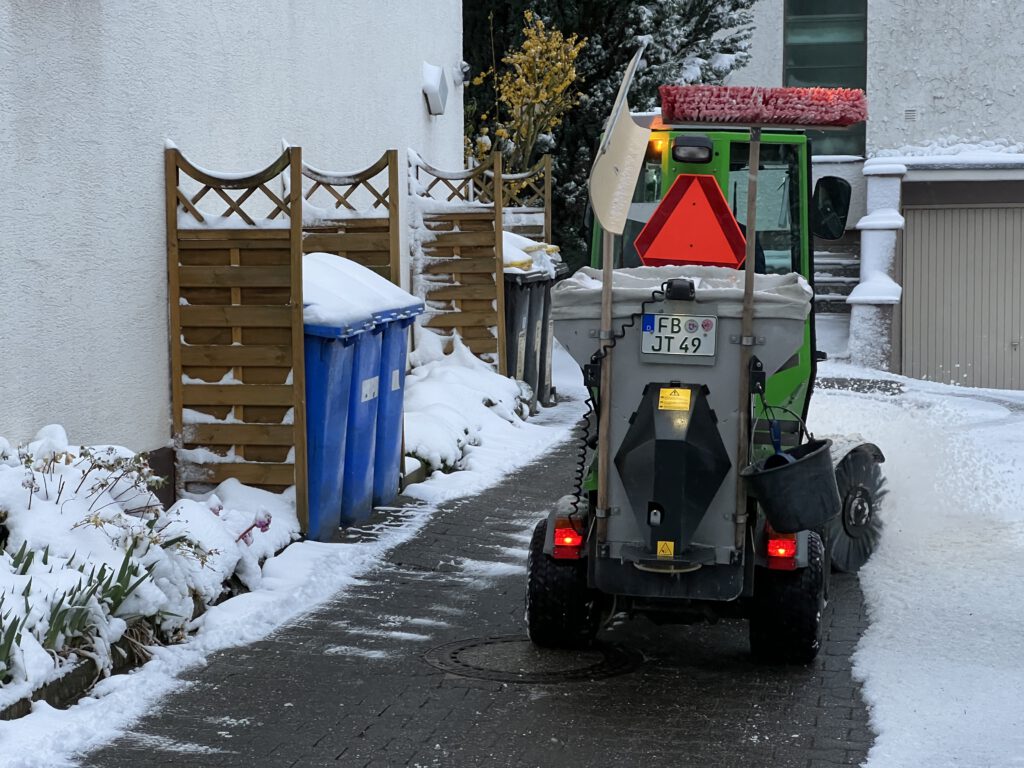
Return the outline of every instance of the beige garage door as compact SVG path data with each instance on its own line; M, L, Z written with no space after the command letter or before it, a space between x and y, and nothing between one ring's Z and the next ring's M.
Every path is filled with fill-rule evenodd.
M1021 389L1023 385L1021 340L1024 329L1024 207L952 207L905 208L906 225L904 230L902 356L904 375L966 386Z

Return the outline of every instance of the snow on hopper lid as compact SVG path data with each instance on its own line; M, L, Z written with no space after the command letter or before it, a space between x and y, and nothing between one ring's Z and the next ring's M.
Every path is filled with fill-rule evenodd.
M413 316L424 311L420 300L365 267L337 255L325 253L310 253L303 256L304 320L306 324L343 327L350 333L369 328L374 320Z
M727 86L697 85L663 85L659 90L662 102L662 119L667 123L714 123L795 125L845 127L866 120L867 108L865 92L861 89Z

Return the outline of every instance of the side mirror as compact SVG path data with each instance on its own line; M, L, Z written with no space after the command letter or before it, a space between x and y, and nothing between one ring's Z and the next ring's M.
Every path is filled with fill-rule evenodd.
M811 211L812 220L811 229L815 237L826 240L836 240L841 238L845 232L851 197L851 186L846 180L838 177L828 176L819 179L813 191Z

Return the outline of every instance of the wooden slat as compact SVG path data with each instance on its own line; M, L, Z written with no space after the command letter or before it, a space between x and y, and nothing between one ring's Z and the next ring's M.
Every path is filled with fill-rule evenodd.
M450 328L474 326L493 326L497 324L497 313L490 311L488 312L453 312L431 316L425 323L429 328Z
M184 384L183 389L183 401L185 405L243 405L292 406L297 392L292 385L220 385Z
M182 441L187 444L208 445L264 445L289 446L293 444L295 434L293 425L254 424L195 424L184 426L182 433Z
M489 206L487 209L481 210L477 208L468 209L464 211L455 210L451 211L446 211L440 214L429 214L424 217L425 222L429 223L441 221L447 222L458 221L486 221L493 222L494 215L492 210Z
M181 323L182 327L230 327L234 326L245 327L289 327L291 323L291 308L284 306L211 306L184 306L180 308Z
M288 346L230 346L226 345L198 346L181 345L181 359L183 365L234 366L281 366L290 367L292 363L292 349Z
M190 464L181 469L185 482L201 482L218 483L228 479L236 479L243 484L252 485L270 485L287 486L295 483L295 464L253 463L220 463L200 465Z
M302 246L305 253L318 252L335 252L388 251L390 247L390 239L388 233L353 233L344 232L328 234L306 234L303 238Z
M425 266L424 271L430 274L493 273L495 269L495 262L493 258L486 258L448 259L433 262Z
M464 338L463 342L473 353L477 355L497 352L497 340L493 338L487 339Z
M473 246L484 247L488 246L493 247L495 242L495 234L493 230L487 229L476 231L465 231L438 233L434 240L423 244L428 247L460 247Z
M233 243L246 240L261 241L271 240L288 241L290 236L290 230L286 227L259 229L247 227L243 228L178 229L178 239L183 243L189 241L208 241L212 240L229 241ZM287 248L287 243L278 243L276 247L282 247ZM196 247L213 247L208 244ZM216 222L216 216L212 219Z
M291 277L289 266L224 266L196 267L184 266L179 268L179 281L181 286L213 287L288 287Z
M475 299L482 300L495 299L496 291L493 281L489 284L479 285L451 285L427 291L426 299L432 301L457 300L471 300Z
M287 254L287 250L279 240L256 240L243 238L236 240L187 240L181 242L181 251L186 253L195 250L208 250L212 249L227 250L234 248L242 248L247 250L276 251L283 251Z

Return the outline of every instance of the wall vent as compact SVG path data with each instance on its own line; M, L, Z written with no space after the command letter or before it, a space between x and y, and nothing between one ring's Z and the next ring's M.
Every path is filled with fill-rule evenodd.
M906 109L904 112L904 118L906 122L916 122L918 118L918 113L917 109Z

